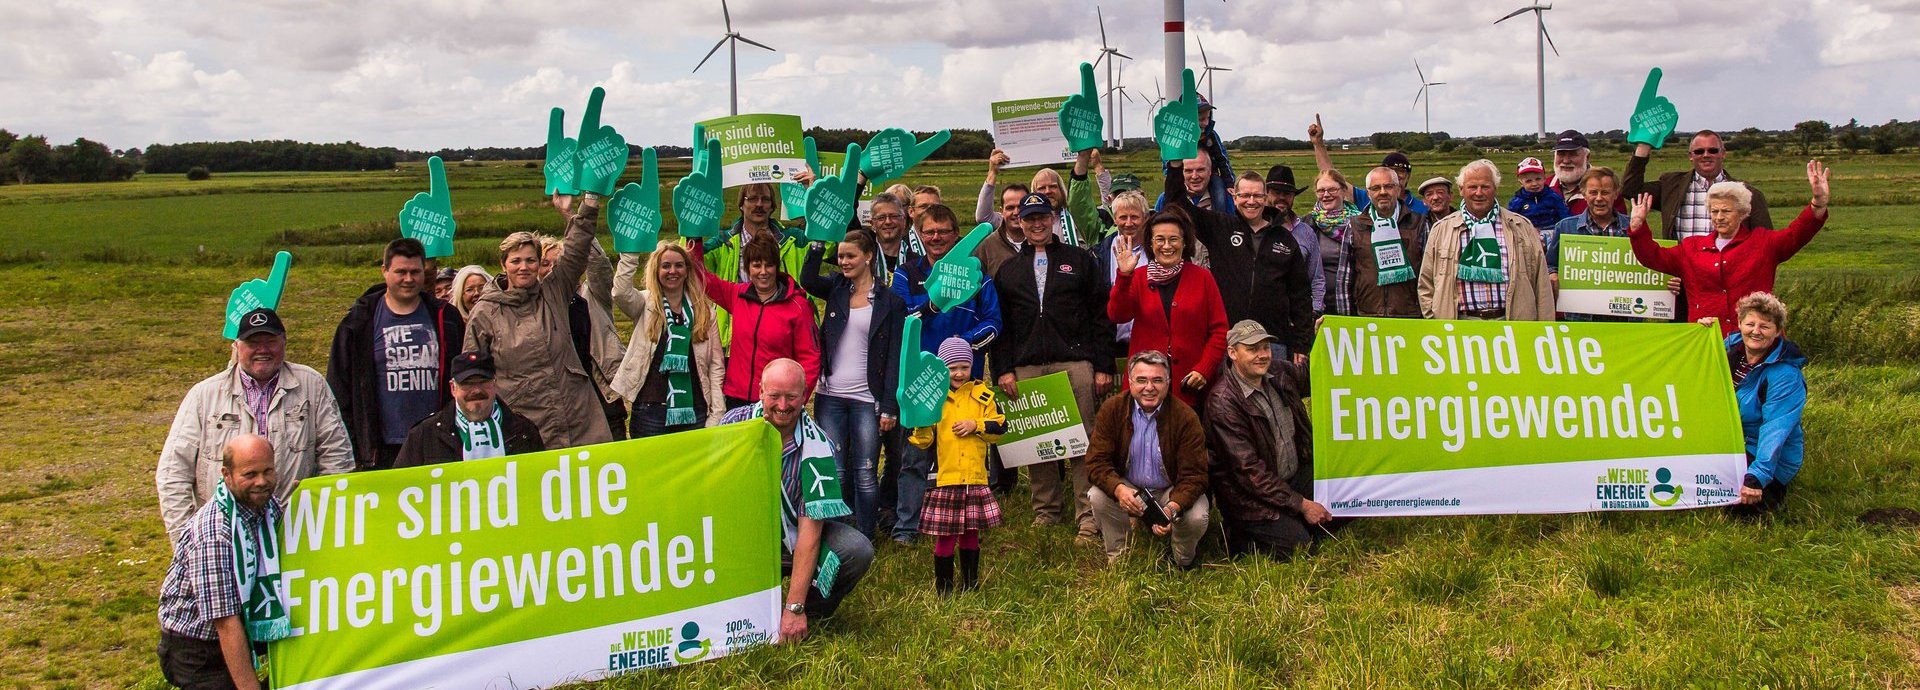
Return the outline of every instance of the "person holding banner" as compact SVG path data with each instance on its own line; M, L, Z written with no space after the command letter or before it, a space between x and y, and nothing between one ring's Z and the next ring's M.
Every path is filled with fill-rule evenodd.
M973 255L980 260L983 272L990 277L996 273L1001 264L1019 253L1020 247L1024 242L1024 235L1017 218L1020 203L1030 191L1026 184L1010 183L1001 193L1000 211L991 211L985 195L977 212L984 211L982 220L976 221L991 223L997 231L986 241L980 243L975 249Z
M1585 169L1582 176L1580 194L1584 211L1564 219L1543 236L1550 281L1558 291L1561 245L1561 238L1568 235L1587 236L1627 237L1630 229L1627 218L1617 211L1619 184L1617 173L1607 166L1596 166ZM1563 313L1560 320L1571 321L1622 322L1641 322L1647 319L1625 316ZM1679 278L1668 280L1668 291L1679 294Z
M738 408L760 397L759 384L762 368L779 359L794 359L803 367L807 392L811 393L820 376L820 350L814 326L816 319L814 305L787 271L782 258L782 241L764 233L754 236L739 253L748 275L747 282L734 282L708 271L698 255L701 248L695 246L695 265L700 274L698 283L717 307L732 315L736 326L730 337L723 392L728 408Z
M169 538L178 543L197 510L216 497L220 474L217 467L223 448L236 437L254 435L263 437L272 444L276 497L284 501L299 481L315 475L347 473L355 468L353 448L333 394L321 374L307 366L285 361L286 331L273 309L259 308L240 316L240 327L231 345L231 360L224 370L194 385L181 402L158 459L155 476L160 511Z
M803 271L803 287L817 299L824 299L828 305L820 333L821 385L814 401L814 413L839 449L839 476L850 481L853 491L848 494L857 528L871 540L877 525L879 488L876 473L882 433L895 431L900 412L896 396L899 372L900 342L905 314L904 302L878 278L880 250L871 233L853 229L835 247L840 274L828 279L818 275L827 243L811 242Z
M934 557L936 591L943 596L953 593L956 550L959 560L962 590L974 590L979 584L980 531L1001 524L1001 511L991 489L987 486L989 449L1007 429L1005 414L1000 413L992 390L985 381L974 378L977 355L970 344L959 337L950 337L939 343L938 354L949 372L950 390L943 404L940 419L934 426L914 428L910 440L917 449L938 451L936 487L927 492L919 529L936 537Z
M1785 305L1770 293L1756 292L1741 299L1737 306L1738 332L1726 336L1725 340L1741 421L1748 464L1740 491L1740 503L1727 507L1734 516L1748 518L1767 514L1782 505L1789 486L1801 468L1804 450L1804 432L1801 421L1807 396L1804 372L1806 359L1797 346L1783 336L1788 314Z
M1657 202L1653 194L1643 193L1635 201L1629 237L1637 260L1645 267L1680 278L1690 318L1718 318L1723 336L1732 334L1738 321L1734 308L1741 296L1773 290L1777 268L1809 243L1827 221L1830 195L1829 168L1812 159L1805 167L1812 200L1786 229L1775 230L1749 222L1757 199L1744 182L1718 182L1708 190L1706 203L1711 223L1711 234L1686 237L1673 247L1663 247L1655 243L1646 221L1647 211Z
M1204 430L1194 409L1170 394L1172 365L1164 354L1149 350L1130 356L1126 369L1128 395L1111 397L1101 406L1095 418L1086 465L1091 488L1085 492L1096 516L1109 564L1124 556L1136 519L1149 525L1155 536L1171 536L1174 565L1187 570L1195 566L1198 543L1209 525L1208 458Z
M1496 164L1481 158L1462 167L1456 180L1464 198L1461 212L1447 217L1430 230L1417 280L1421 311L1426 318L1448 320L1458 319L1528 321L1552 321L1555 315L1554 294L1547 270L1540 234L1524 216L1500 209L1496 198L1500 177Z
M1364 181L1374 203L1351 217L1341 240L1333 290L1338 294L1334 302L1347 305L1354 315L1391 318L1422 318L1416 280L1428 231L1425 215L1400 202L1399 177L1391 168L1378 167L1368 173Z
M496 372L491 357L477 352L463 352L455 357L450 366L449 381L452 393L452 402L411 429L393 464L395 468L415 467L432 464L485 459L545 451L537 426L499 401L494 382Z
M1129 356L1151 349L1170 354L1177 396L1191 406L1199 405L1208 382L1219 369L1225 350L1227 319L1220 292L1211 272L1191 262L1194 230L1184 214L1162 212L1147 222L1150 244L1144 276L1135 276L1141 266L1132 238L1122 236L1115 240L1116 274L1107 302L1107 316L1115 322L1133 322Z
M160 641L156 651L167 683L190 690L233 688L257 690L263 686L256 671L255 646L291 635L291 622L280 588L278 527L284 504L276 496L275 448L266 438L245 433L223 443L218 453L220 479L212 500L196 509L176 539L158 603Z
M1229 365L1210 390L1206 402L1206 436L1210 457L1210 489L1225 522L1228 550L1233 556L1256 551L1285 561L1315 538L1310 526L1326 526L1332 519L1328 510L1313 500L1312 428L1303 396L1308 389L1306 368L1272 360L1269 344L1275 339L1256 322L1247 320L1236 323L1227 336Z
M638 253L623 253L614 276L611 294L614 304L634 322L631 340L611 382L611 389L631 404L630 437L642 438L717 425L726 408L722 391L727 364L714 306L694 275L696 262L686 247L662 239L646 259L642 289L634 288L634 276L641 260Z
M390 468L411 427L446 405L450 398L443 384L452 358L462 351L465 323L456 309L423 292L425 249L417 238L397 238L386 245L381 271L383 282L368 289L353 305L336 328L330 352L327 380L340 407L355 453L356 467L361 470Z
M836 467L834 443L804 409L810 386L802 364L782 357L769 363L755 382L760 401L730 410L721 420L724 425L760 419L777 429L782 440L781 481L782 570L789 578L780 625L781 642L798 642L809 634L809 618L831 616L864 576L873 560L873 545L853 527L832 520L852 513L842 498Z

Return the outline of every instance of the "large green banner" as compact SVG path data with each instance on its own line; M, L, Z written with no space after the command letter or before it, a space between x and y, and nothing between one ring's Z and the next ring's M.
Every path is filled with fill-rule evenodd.
M780 553L778 432L760 421L651 438L502 458L304 480L288 502L281 579L296 635L271 645L271 674L275 687L288 689L542 686L710 659L772 642L778 630Z
M1727 358L1716 329L1689 324L1444 321L1326 316L1311 359L1316 499L1337 516L1533 513L1688 508L1736 502L1746 459Z
M1671 320L1675 314L1676 297L1666 289L1668 276L1643 266L1634 258L1628 238L1578 235L1561 235L1559 239L1559 290L1556 307L1560 312L1652 319ZM1664 246L1673 246L1676 242L1655 240Z
M792 174L806 165L801 118L796 115L768 114L744 114L701 121L706 137L720 141L720 158L723 186L729 188L762 183L786 184L792 182Z

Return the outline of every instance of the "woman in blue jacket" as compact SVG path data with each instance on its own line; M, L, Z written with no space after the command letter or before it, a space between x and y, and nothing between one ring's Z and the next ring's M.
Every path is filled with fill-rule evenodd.
M1753 517L1772 511L1783 502L1789 485L1801 468L1804 449L1804 433L1801 421L1807 397L1803 369L1807 360L1794 343L1782 337L1787 318L1787 307L1772 294L1757 291L1741 299L1735 309L1739 329L1725 340L1743 431L1748 464L1740 493L1740 503L1729 508L1736 516Z
M876 470L882 432L895 428L899 414L896 392L905 303L877 276L878 247L873 235L863 230L853 230L835 247L838 272L822 276L820 270L827 243L811 242L801 274L803 288L813 297L826 301L826 315L821 324L821 376L814 404L815 416L840 451L840 471L845 501L852 507L856 528L871 539L877 523L879 491Z

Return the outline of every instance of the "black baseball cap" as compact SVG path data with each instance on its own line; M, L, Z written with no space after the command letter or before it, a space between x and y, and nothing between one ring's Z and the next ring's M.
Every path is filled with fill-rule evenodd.
M263 307L248 312L241 317L239 330L236 339L243 340L257 334L268 333L284 337L286 333L283 325L275 310Z
M1411 170L1412 166L1411 161L1405 153L1397 151L1388 153L1384 156L1381 165L1382 167L1397 168L1407 170Z
M1265 178L1265 186L1269 188L1279 187L1283 192L1297 195L1302 190L1297 187L1295 176L1290 166L1282 164L1271 167Z
M1587 140L1578 130L1567 130L1559 133L1554 149L1556 151L1571 151L1586 148L1590 148Z
M1018 217L1023 218L1044 213L1049 214L1057 212L1049 198L1039 193L1030 193L1022 199L1018 211Z
M450 365L450 380L457 382L463 382L475 378L494 379L496 374L494 363L490 355L475 351L468 351L455 356Z

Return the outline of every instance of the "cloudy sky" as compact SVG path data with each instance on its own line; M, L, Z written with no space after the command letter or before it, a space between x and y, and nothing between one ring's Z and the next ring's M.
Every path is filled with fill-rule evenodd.
M694 75L689 72L723 32L719 0L161 0L6 0L0 41L0 127L66 142L82 135L118 147L213 139L348 140L413 149L542 143L548 107L563 105L573 117L595 84L608 88L605 118L635 143L681 143L694 120L726 114L726 51ZM1785 128L1804 118L1875 123L1920 116L1920 0L1749 0L1711 3L1658 0L1561 0L1546 18L1561 56L1548 55L1548 129L1621 129L1648 67L1661 66L1684 128ZM1224 137L1263 134L1300 137L1317 111L1333 137L1421 128L1414 59L1437 81L1432 128L1462 135L1530 132L1535 128L1533 23L1525 17L1490 25L1523 0L1449 2L1188 0L1188 56L1197 68L1196 33L1222 71L1215 86ZM737 31L780 51L743 47L740 57L742 111L799 113L808 125L869 128L987 127L989 101L1064 94L1076 86L1076 63L1097 56L1098 36L1092 0L736 0L730 4ZM1103 0L1109 39L1130 56L1125 83L1150 97L1163 67L1160 0ZM1144 104L1126 113L1130 135L1150 132Z

